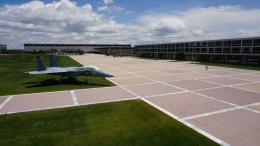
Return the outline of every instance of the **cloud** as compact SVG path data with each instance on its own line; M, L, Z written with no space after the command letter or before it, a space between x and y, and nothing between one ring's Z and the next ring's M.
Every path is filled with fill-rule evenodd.
M112 7L111 5L111 9L114 11L124 11L126 9L120 6L113 5Z
M125 10L126 9L120 6L114 5L109 6L105 5L105 6L98 7L97 11L98 10L100 12L120 12Z
M237 30L234 32L237 33L239 35L243 35L249 33L245 30L241 29Z
M23 43L128 43L135 44L158 43L180 41L211 39L254 36L259 36L260 32L260 9L245 9L239 6L225 6L202 8L196 8L180 11L178 13L156 14L152 13L140 16L135 20L124 23L117 22L116 17L105 18L105 16L94 11L91 4L87 4L80 6L73 2L68 0L62 0L49 3L41 1L33 1L19 5L5 5L0 8L0 35L2 43L8 44L9 48L23 48ZM101 7L96 11L105 11L112 8L112 5L105 7Z
M186 26L185 27L185 23L181 20L170 16L165 15L167 16L144 16L140 18L141 21L145 26L149 33L150 32L155 34L153 35L163 35L174 34L184 30Z
M237 29L245 26L256 27L255 23L259 24L260 22L259 14L260 10L258 9L254 9L248 10L244 9L239 6L222 6L218 7L200 8L192 9L187 11L182 14L184 21L193 27L200 27L204 29L211 30L222 30L220 31L231 29Z
M19 5L5 5L0 8L0 36L3 42L7 43L11 48L16 47L20 47L23 43L32 42L42 42L49 43L53 42L66 43L64 42L71 43L84 43L82 42L89 43L84 40L89 40L93 39L102 38L101 33L115 33L116 29L114 28L121 26L113 20L105 18L101 15L93 11L92 5L88 4L82 6L78 6L74 3L68 0L62 0L49 3L45 3L41 1L33 1Z
M102 7L98 7L98 11L110 11L109 7L107 6L100 6Z
M155 26L151 28L155 28L163 34L167 34L167 32L173 32L168 35L161 35L161 37L157 37L153 36L153 39L147 39L147 43L154 42L169 42L197 40L220 39L230 38L259 36L260 32L260 9L246 9L240 6L220 6L218 7L194 8L182 11L172 14L151 14L144 16L140 17L141 20L147 17L156 18L152 24L146 26ZM157 28L163 27L163 29L159 29ZM168 27L172 27L169 31ZM149 31L154 31L153 29ZM156 19L159 21L155 21Z
M133 11L127 11L124 13L129 14L133 14L135 12Z
M192 33L196 36L200 36L204 34L204 32L203 31L198 29L194 29L193 31L192 29Z
M260 9L245 9L239 6L218 6L220 7L197 8L191 9L180 13L179 18L183 20L187 27L187 33L192 32L195 36L194 30L199 30L204 33L200 33L200 37L192 37L191 33L191 38L195 40L202 39L210 39L227 38L232 37L232 38L236 37L259 36L260 13ZM243 32L240 30L248 30L247 33L239 33L242 34L238 36L236 32Z
M113 0L104 0L102 1L106 4L110 4L113 3Z

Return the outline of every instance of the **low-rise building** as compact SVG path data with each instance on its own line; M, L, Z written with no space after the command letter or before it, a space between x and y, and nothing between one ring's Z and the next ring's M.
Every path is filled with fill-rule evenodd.
M255 64L260 64L260 37L253 37L249 38L241 38L231 39L209 40L196 41L186 42L181 42L169 43L157 44L135 45L134 51L137 55L137 56L157 58L162 58L175 59L177 53L182 52L185 54L186 61L187 60L207 61L214 62L234 63Z
M99 48L100 54L108 55L119 56L133 56L133 47L129 46L120 47L122 46L118 47L111 47Z
M48 51L55 50L59 51L72 49L73 50L77 50L79 49L85 51L83 52L92 53L99 53L99 48L117 47L128 47L132 45L118 44L24 44L24 50L30 52Z

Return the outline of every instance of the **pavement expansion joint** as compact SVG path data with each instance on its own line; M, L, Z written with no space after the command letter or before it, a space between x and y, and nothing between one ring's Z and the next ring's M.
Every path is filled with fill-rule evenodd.
M228 145L228 144L214 136L193 125L189 123L184 120L181 119L177 116L164 109L157 105L147 100L143 97L137 94L132 91L131 91L125 87L116 83L111 80L110 81L114 83L126 91L134 95L145 102L159 110L166 114L182 123L187 126L208 137L209 138L218 143L221 145L229 146ZM159 81L159 82L170 86L177 87L163 82L162 82ZM187 92L190 91L182 88L178 88ZM158 80L153 80L156 81Z
M73 102L74 105L79 105L78 100L77 98L74 90L72 90L70 91Z
M160 94L147 96L142 96L145 98L159 97L162 96L171 95L178 94L187 93L190 91L179 91L181 92L176 92L170 93Z
M0 106L0 110L9 102L11 101L14 96L9 96Z
M58 106L50 108L32 109L21 111L22 110L17 111L15 110L8 113L24 112L57 108L64 107L69 107L81 105L97 104L110 102L114 102L128 100L139 99L143 101L164 113L213 140L221 145L229 145L223 141L233 144L231 140L224 136L215 134L213 132L209 132L200 125L192 122L195 121L199 121L204 119L203 117L212 118L223 115L220 113L231 114L234 112L242 112L238 109L243 109L243 112L255 115L260 113L260 112L251 107L260 105L258 98L248 102L247 105L234 104L232 100L228 100L216 97L210 94L208 95L197 91L204 91L228 87L227 91L236 89L242 93L247 91L251 92L250 94L257 96L260 92L246 89L241 89L243 85L247 86L247 84L260 83L260 81L241 79L235 76L240 75L253 75L253 70L252 72L237 70L231 70L224 68L214 67L210 68L210 72L204 71L203 66L199 66L191 65L185 66L186 62L174 64L163 61L139 61L128 63L132 60L121 60L122 58L108 58L112 60L105 61L103 60L88 59L88 64L91 64L106 68L108 72L110 71L114 73L119 72L118 79L117 77L108 79L133 98L116 99L112 100L104 99L101 101L89 101L85 103L81 101L79 90L69 90L70 95L69 98L70 106ZM223 109L219 109L212 111L204 111L193 114L187 114L186 117L179 117L163 106L154 102L153 103L153 98L166 96L168 95L183 94L186 93L190 93L198 95L205 100L211 99L215 103L220 102L228 105ZM147 88L148 88L150 84L157 84L153 87L161 86L165 86L165 85L179 89L177 93L173 90L160 91L160 89L152 94L145 94L149 96L145 96L136 90L132 90L132 86L142 85ZM184 81L187 80L195 80L203 82L203 87L194 88L196 90L186 89L178 85L171 85L171 82ZM10 96L0 104L0 114L9 114L7 113L3 113L11 102L12 97ZM164 81L166 79L160 79L160 76L179 76L178 80ZM181 72L166 73L162 71L168 69L176 70L176 66ZM75 59L84 64L81 62L87 61L80 56ZM128 78L137 78L136 80L142 79L142 81L128 81ZM209 86L205 83L214 84L214 87L209 85ZM219 83L218 79L222 79ZM82 90L89 90L87 89L79 89ZM258 103L252 103L252 101L256 102ZM169 77L163 77L167 79ZM242 83L240 84L234 84L236 83ZM105 88L111 88L110 86ZM216 79L211 79L212 78L218 78ZM108 62L111 61L111 64ZM137 84L130 84L135 83Z
M199 118L213 115L226 112L235 110L243 108L241 107L232 107L234 108L230 108L216 111L205 113L191 116L182 118L182 119L186 121L189 120Z

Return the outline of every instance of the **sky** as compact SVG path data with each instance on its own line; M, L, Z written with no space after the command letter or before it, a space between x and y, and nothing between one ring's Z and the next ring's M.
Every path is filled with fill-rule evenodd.
M0 44L7 44L9 49L23 49L23 43L83 43L87 44L98 43L121 44L130 44L134 45L143 44L172 42L217 39L247 37L260 37L260 5L259 0L41 0L4 0L0 2Z

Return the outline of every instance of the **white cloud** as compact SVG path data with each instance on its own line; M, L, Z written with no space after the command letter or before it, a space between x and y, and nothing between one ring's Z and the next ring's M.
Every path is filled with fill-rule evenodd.
M245 30L241 29L237 30L234 32L237 33L239 35L243 35L249 33Z
M118 23L115 18L105 18L105 16L96 12L92 9L92 5L86 4L82 6L78 6L74 3L68 0L62 0L49 3L45 3L42 1L33 1L19 5L7 5L0 7L0 34L1 42L8 44L10 48L23 48L23 43L129 43L134 44L155 43L181 41L236 37L259 36L260 32L260 9L245 9L238 6L226 6L203 8L196 8L178 12L178 14L152 14L141 16L136 20L131 23ZM99 9L98 11L105 11L112 7L108 6Z
M112 7L111 5L111 9L115 11L124 11L126 9L120 6L113 5Z
M166 26L167 22L163 22L163 24L159 24L159 26L165 26L162 28L167 28L167 26L171 26L176 29L176 32L170 35L166 35L161 37L153 37L153 39L147 39L147 43L154 42L168 42L183 41L211 39L233 38L242 37L246 37L259 36L260 32L260 9L245 9L239 6L218 6L220 7L196 8L191 9L184 11L180 11L176 14L150 14L147 16L142 16L141 19L145 17L152 17L157 18L158 21L153 21L158 24L158 23L162 22L162 19L169 20L171 19L172 24L167 25ZM182 23L185 27L182 27ZM183 22L179 24L178 22ZM163 34L167 34L166 32ZM174 20L175 18L175 24Z
M83 43L92 39L102 38L101 35L107 33L114 33L118 29L113 28L120 26L113 20L107 19L92 10L92 6L89 4L84 5L80 7L74 3L68 0L61 0L61 1L49 3L46 4L41 1L33 1L20 5L6 5L0 8L0 36L3 42L11 46L11 48L16 47L20 47L22 43L33 42L42 42L49 43L54 42L67 43L71 43L75 42L79 43ZM104 42L106 41L99 40Z
M259 24L260 22L259 14L260 10L259 9L255 9L247 10L242 8L238 6L221 6L219 7L200 8L192 9L187 11L182 14L184 21L193 27L200 27L204 29L210 30L214 29L215 30L222 30L220 31L231 29L235 29L240 28L244 26L249 26L253 27L257 26L254 24Z
M104 3L107 4L113 3L113 0L103 0Z
M185 28L185 24L182 20L169 16L165 15L167 16L144 16L140 18L140 21L144 23L145 26L148 31L149 32L153 33L156 35L161 35L174 34L184 30Z
M105 6L98 7L98 9L97 10L101 12L120 12L125 10L126 9L120 6L113 5L109 6L105 5Z
M186 30L188 34L190 31L199 30L203 32L199 37L193 37L191 35L189 39L197 40L202 39L211 39L235 37L240 37L255 36L260 33L258 28L260 23L260 9L245 9L239 6L219 6L221 7L198 8L188 10L180 13L179 19L183 19L188 29ZM238 32L238 30L244 30L246 29L248 33L243 33L243 35L238 35L233 32Z
M135 12L133 11L127 11L124 13L129 14L133 14Z
M110 11L109 7L107 6L100 6L102 7L98 7L98 11Z
M203 31L198 29L194 29L193 31L192 29L192 33L196 36L200 36L204 34L204 32Z

